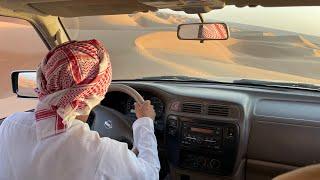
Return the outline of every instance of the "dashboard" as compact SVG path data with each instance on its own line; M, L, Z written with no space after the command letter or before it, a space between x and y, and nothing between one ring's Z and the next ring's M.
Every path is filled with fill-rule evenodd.
M320 150L320 142L314 142L313 138L320 135L320 95L316 92L263 87L229 86L218 84L197 84L162 82L127 82L122 82L137 90L146 100L150 100L156 110L155 131L158 143L159 156L161 163L160 179L165 177L167 173L173 173L177 179L210 179L214 178L229 179L270 179L276 175L299 167L317 162L320 158L316 155ZM114 109L124 114L131 123L136 119L134 109L134 100L127 95L119 92L109 92L101 103L101 105Z
M320 143L317 139L320 135L320 92L312 91L260 86L230 85L215 83L195 83L160 81L122 81L117 83L125 84L135 89L146 99L150 100L156 110L155 131L158 144L158 152L161 165L160 179L165 179L169 173L172 180L186 180L208 179L230 180L268 180L278 175L304 166L320 163ZM101 103L100 109L110 109L125 115L127 119L126 123L131 123L135 120L134 103L133 99L127 95L119 92L109 92ZM97 114L91 113L87 122L91 126L100 127L104 134L104 124L107 114ZM96 123L95 117L102 118L101 124ZM105 136L109 137L106 131Z
M243 112L241 106L233 102L229 102L206 99L201 99L188 96L184 97L169 93L160 89L154 91L152 86L144 87L130 85L134 88L143 96L145 100L150 100L156 112L156 117L154 122L155 132L157 139L159 150L159 156L162 156L161 167L175 166L186 170L188 169L215 175L222 175L224 176L231 175L236 162L236 158L238 150L239 138L240 131L239 127ZM101 103L101 105L114 109L124 114L132 124L136 119L134 107L135 100L124 93L118 92L109 92ZM206 155L201 154L206 151Z

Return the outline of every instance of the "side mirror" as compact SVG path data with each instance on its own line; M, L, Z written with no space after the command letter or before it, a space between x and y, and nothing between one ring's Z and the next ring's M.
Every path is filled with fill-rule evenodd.
M37 98L38 96L36 92L35 91L36 86L37 88L36 81L36 71L15 71L11 73L12 87L13 92L17 94L18 97L29 98Z
M207 40L227 40L229 37L229 31L227 25L224 23L192 23L190 24L182 24L178 26L177 35L179 40L198 40L202 41Z

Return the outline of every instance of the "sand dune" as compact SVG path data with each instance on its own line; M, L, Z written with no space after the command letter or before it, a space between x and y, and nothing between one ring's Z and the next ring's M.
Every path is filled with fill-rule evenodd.
M262 58L267 58L272 56L274 58L281 58L285 59L291 56L301 56L301 54L306 54L306 50L292 47L291 49L287 47L283 48L272 45L265 44L254 41L247 41L232 39L227 40L229 41L209 41L205 42L205 47L197 41L183 41L177 40L175 32L155 32L137 38L135 43L140 53L144 54L147 57L161 64L174 67L191 75L191 76L196 75L210 78L216 73L220 71L224 71L224 75L231 74L236 74L237 77L248 78L253 78L269 80L285 80L294 82L298 81L311 83L320 84L320 80L298 76L296 75L290 74L252 67L234 63L234 59L241 55L239 54L234 54L235 51ZM184 61L182 59L189 62L198 59L199 63L191 67L180 63ZM201 67L201 63L207 64L212 68L212 72L209 73ZM307 49L310 50L309 56L314 55L311 53L312 49ZM207 59L207 62L202 61ZM218 77L223 75L220 74Z
M27 95L33 96L37 96L37 94L35 92L36 85L36 81L35 80L27 79L29 78L20 77L19 75L19 79L18 82L19 80L18 94L20 95L24 95L29 96Z
M278 36L272 35L274 36L245 36L241 37L238 43L230 47L230 49L237 53L250 55L255 57L270 58L281 58L285 59L295 57L293 58L302 57L319 57L318 51L320 48L316 45L311 42L300 35L294 36L295 35L285 36Z
M284 60L288 58L309 57L313 57L315 56L314 51L313 49L296 47L297 46L283 45L282 46L273 44L266 43L260 42L262 43L258 43L250 41L239 41L237 44L230 46L230 50L239 54L246 55L263 58L279 58Z
M35 80L27 79L29 78L20 77L20 75L18 80L19 82L19 87L29 88L34 89L36 86L36 82Z
M239 40L239 42L229 48L236 53L243 54L256 57L267 58L280 58L285 59L292 58L315 57L319 57L319 50L320 50L319 46L303 37L302 35L277 35L271 32L253 31L234 31L231 36Z
M156 12L155 15L163 19L165 19L170 22L174 24L186 23L191 21L193 22L194 20L198 21L198 19L191 19L185 16L176 14L170 14L166 13Z
M314 48L318 48L318 46L306 39L301 35L277 35L273 33L269 32L253 32L247 31L249 32L236 32L232 34L232 37L243 40L252 41L260 41L273 43L282 44L291 44L289 45L297 44L301 44L306 47Z
M140 26L147 27L152 27L167 26L173 24L167 20L164 19L159 17L154 13L150 12L146 13L138 12L140 13L137 13L132 16L133 20L139 24Z
M233 30L231 32L231 36L235 38L244 39L258 37L263 37L263 33L265 32L259 31L243 31L236 28L232 28Z
M85 17L81 17L81 19L77 18L64 18L63 21L67 28L72 29L93 30L100 30L121 27L123 28L128 27L137 27L139 26L132 17L126 14L122 15L115 15L101 16L95 17L89 16Z
M109 16L105 16L101 17L103 21L103 23L112 25L123 26L138 26L138 24L130 17L128 16L130 15L107 15Z
M184 23L185 23L184 20L175 16L169 16L169 18L167 18L167 21L173 24L177 24L178 25Z
M137 47L152 50L167 52L174 54L178 54L186 56L192 56L206 58L216 61L226 62L231 63L233 58L236 57L246 55L261 58L276 58L285 60L289 58L320 57L320 52L319 47L301 36L277 36L268 33L266 37L261 31L261 36L245 36L241 39L235 39L231 38L226 41L206 41L204 45L196 41L181 41L176 38L176 32L167 32L155 32L140 37L136 39L135 43Z
M300 82L304 82L312 84L320 84L320 80L316 79L308 78L296 75L274 71L265 69L257 68L239 64L233 63L226 63L218 61L205 61L201 58L189 57L191 56L186 57L172 53L166 52L156 51L148 49L140 49L141 54L142 53L151 60L157 63L171 67L183 72L189 76L200 76L204 78L220 80L229 80L242 78L255 79L270 81L270 80L277 81Z
M145 35L140 37L136 39L135 43L138 48L141 48L166 52L187 56L191 56L200 57L211 59L224 62L231 63L232 61L233 54L227 47L238 42L234 39L230 39L227 41L205 41L205 45L200 43L197 41L183 41L179 40L176 36L176 32L168 31L166 32L156 32Z
M149 12L145 13L140 12L132 15L123 14L125 15L110 15L94 17L89 16L85 17L77 18L64 18L63 21L67 28L71 29L94 30L99 30L119 28L131 28L146 27L173 26L183 21L177 17L171 16L167 18L162 18L158 16L153 12Z

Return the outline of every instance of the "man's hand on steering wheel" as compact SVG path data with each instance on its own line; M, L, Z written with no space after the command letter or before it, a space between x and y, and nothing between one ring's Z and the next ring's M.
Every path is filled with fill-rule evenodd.
M147 100L142 103L135 103L135 110L137 119L144 117L149 117L153 120L155 120L156 114L154 108L154 107L149 100Z
M135 107L135 111L137 119L144 117L148 117L152 119L153 120L155 120L156 113L155 112L154 107L149 100L148 100L141 103L136 102L134 105ZM132 150L137 156L139 153L138 149L134 148Z

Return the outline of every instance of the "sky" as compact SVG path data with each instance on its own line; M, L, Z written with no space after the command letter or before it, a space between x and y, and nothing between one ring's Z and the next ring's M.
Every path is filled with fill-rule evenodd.
M246 7L242 8L238 8L234 6L228 6L224 8L219 10L214 10L208 13L203 14L204 19L208 21L211 19L215 19L221 21L241 23L246 24L266 27L284 30L307 34L312 35L320 36L320 25L319 21L320 17L320 7L258 7L252 8ZM167 9L161 11L179 14L186 15L184 12L175 12ZM197 15L188 15L192 17L197 17Z

